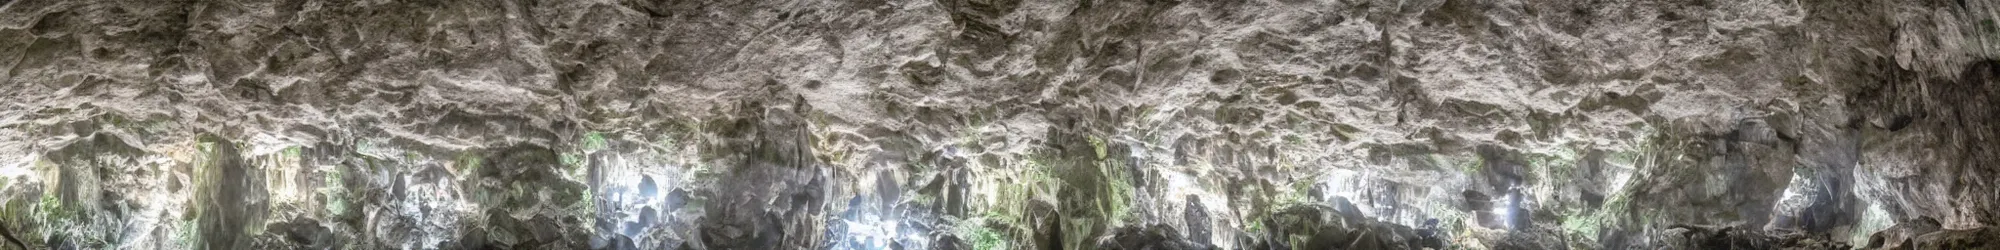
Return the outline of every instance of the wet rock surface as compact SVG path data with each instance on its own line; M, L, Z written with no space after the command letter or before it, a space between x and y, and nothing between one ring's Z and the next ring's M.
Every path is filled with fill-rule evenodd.
M2000 234L2000 126L2000 4L1991 1L1363 0L1343 1L957 0L787 1L427 1L213 0L113 1L0 0L0 232L12 249L1803 249L1994 249Z
M1916 247L1914 240L1920 236L1941 230L1937 220L1925 217L1898 223L1894 226L1871 235L1866 247L1874 249L1912 249Z
M1834 241L1825 235L1809 236L1799 232L1767 231L1741 229L1731 226L1713 227L1709 226L1675 225L1669 227L1669 233L1679 233L1678 238L1667 236L1665 240L1667 246L1678 249L1852 249L1846 244Z
M1922 235L1916 239L1915 249L2000 249L2000 230L1993 227L1984 227L1973 229L1950 229Z
M1334 207L1310 205L1281 209L1266 225L1271 227L1261 236L1242 249L1424 249L1424 239L1408 226L1387 223L1363 216L1349 206Z

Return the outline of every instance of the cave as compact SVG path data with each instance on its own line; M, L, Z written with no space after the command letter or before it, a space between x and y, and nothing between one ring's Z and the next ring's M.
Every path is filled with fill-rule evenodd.
M847 1L543 0L0 0L0 237L0 249L1664 249L2000 249L2000 23L2000 1L1886 0L1845 1L1561 0L859 0Z

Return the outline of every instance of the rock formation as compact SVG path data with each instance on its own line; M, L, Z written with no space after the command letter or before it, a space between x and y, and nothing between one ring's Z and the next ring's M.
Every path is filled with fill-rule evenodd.
M0 231L7 249L1722 249L1803 248L2000 249L2000 2L1929 0L1808 1L1604 0L859 0L850 1L532 0L0 0Z

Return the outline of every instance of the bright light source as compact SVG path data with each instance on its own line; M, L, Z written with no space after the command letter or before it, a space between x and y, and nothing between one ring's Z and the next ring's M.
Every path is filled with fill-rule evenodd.
M1507 204L1502 206L1496 206L1493 208L1493 213L1501 222L1502 228L1513 229L1511 211L1517 204L1514 201L1515 194L1510 192L1503 196L1502 196L1500 201L1495 203Z
M1167 182L1170 192L1169 197L1180 197L1191 194L1197 194L1201 193L1201 189L1196 183L1193 177L1177 171L1162 171L1162 176Z
M890 249L891 244L901 239L922 240L921 234L914 232L901 232L898 223L893 220L888 220L874 214L862 215L858 218L842 219L846 226L846 232L853 242L861 243L860 249Z
M1805 195L1806 189L1815 185L1811 179L1801 173L1795 172L1791 180L1787 185L1772 212L1778 215L1796 215L1806 209L1811 203L1810 197Z
M32 170L24 166L27 164L20 164L18 165L13 165L2 167L0 167L0 177L10 178L33 175L34 174Z
M0 177L11 178L23 176L30 176L35 174L32 168L36 159L40 157L38 153L33 153L21 158L22 160L17 162L13 162L3 166L0 166Z

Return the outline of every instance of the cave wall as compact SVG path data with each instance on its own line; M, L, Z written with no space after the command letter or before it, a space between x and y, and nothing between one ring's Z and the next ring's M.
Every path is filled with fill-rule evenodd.
M1804 235L1861 246L1975 246L2000 220L2000 156L1993 124L2000 101L2000 3L1981 1L1685 1L1681 0L1159 1L926 0L709 2L649 0L509 1L86 1L15 0L0 3L0 226L28 248L241 248L860 249L1009 249L1341 247L1404 248L1429 244L1504 249L1768 246L1785 238L1745 238L1729 230Z

